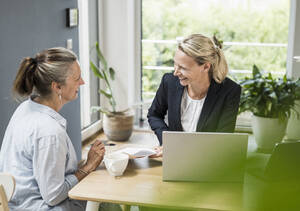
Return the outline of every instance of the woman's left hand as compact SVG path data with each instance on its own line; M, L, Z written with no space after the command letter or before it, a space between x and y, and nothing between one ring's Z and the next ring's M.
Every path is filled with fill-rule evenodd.
M103 159L105 152L105 147L103 143L99 140L96 140L89 150L87 160L86 165L89 169L89 173L90 172L96 169L100 164Z
M94 144L91 147L88 153L86 164L81 167L75 173L75 175L79 181L81 180L91 172L95 170L100 164L103 159L105 152L105 147L103 143L101 142L102 141L96 140Z
M148 156L151 158L158 158L163 156L163 146L157 146L159 147L155 147L154 149L156 152L156 154L154 155Z

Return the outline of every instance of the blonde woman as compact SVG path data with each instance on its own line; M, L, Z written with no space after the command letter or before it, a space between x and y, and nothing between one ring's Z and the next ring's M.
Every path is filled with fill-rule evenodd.
M2 144L0 155L0 172L7 172L14 176L16 183L16 188L13 196L9 203L10 210L75 210L85 210L85 203L68 199L68 191L81 180L91 172L96 169L102 160L105 152L104 146L99 140L92 146L88 154L87 162L80 168L76 167L78 163L73 145L66 131L67 122L58 112L65 104L77 98L78 96L79 87L84 84L81 74L81 70L76 56L73 52L63 48L52 48L39 53L33 58L28 57L23 59L14 82L13 90L16 95L29 98L19 105L12 117L7 127Z
M227 63L223 53L221 44L215 37L211 38L198 34L193 34L184 39L178 45L174 58L174 73L168 73L164 75L156 95L148 112L148 120L151 127L157 136L160 143L162 146L162 131L168 131L211 132L234 132L240 97L241 88L238 84L226 77L228 70ZM168 112L168 124L163 120ZM161 147L157 156L161 156Z

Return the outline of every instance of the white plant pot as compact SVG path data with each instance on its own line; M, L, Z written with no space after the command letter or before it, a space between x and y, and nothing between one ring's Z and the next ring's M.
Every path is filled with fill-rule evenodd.
M283 122L276 118L268 118L260 117L253 115L252 118L252 127L256 143L259 149L268 150L272 150L275 144L281 142L285 134L287 123L287 121L283 121Z
M293 111L292 110L291 116L288 121L288 123L286 131L286 138L289 140L300 140L300 119L297 118L297 114ZM296 101L295 111L296 110L300 115L300 101Z
M105 114L103 116L103 130L108 139L114 141L125 141L129 139L132 133L134 120L134 115L132 110L129 110L126 112L115 114L113 116L109 116Z

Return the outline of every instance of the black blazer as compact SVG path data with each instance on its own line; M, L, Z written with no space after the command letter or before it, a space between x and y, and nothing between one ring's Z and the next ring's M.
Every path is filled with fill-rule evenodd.
M200 116L197 126L197 132L232 132L234 131L239 104L241 91L241 87L233 81L226 77L225 80L220 84L217 83L212 79ZM163 76L161 83L147 115L149 124L157 136L161 145L162 145L162 131L183 131L181 123L181 101L184 89L184 86L181 85L178 78L171 73L168 73ZM168 111L168 126L164 120Z

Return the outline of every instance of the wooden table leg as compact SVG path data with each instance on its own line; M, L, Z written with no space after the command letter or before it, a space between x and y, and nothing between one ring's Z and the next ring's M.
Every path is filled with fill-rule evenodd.
M87 201L87 202L86 210L84 211L98 211L100 203L100 202Z

